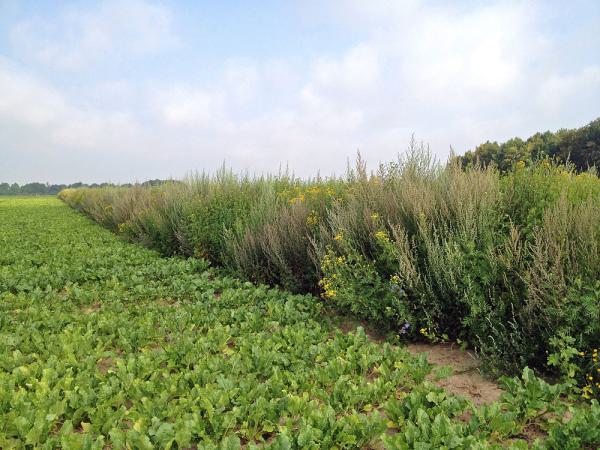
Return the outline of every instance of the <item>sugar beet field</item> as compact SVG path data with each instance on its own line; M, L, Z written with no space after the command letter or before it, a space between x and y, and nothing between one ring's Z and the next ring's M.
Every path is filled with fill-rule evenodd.
M501 400L478 406L437 386L449 371L429 363L426 354L410 354L404 347L370 339L361 328L341 331L322 301L310 295L295 295L221 275L200 259L166 258L139 245L127 243L53 197L0 198L0 448L130 448L135 449L168 448L226 449L251 448L291 449L378 448L404 449L473 448L597 448L600 442L600 408L595 400L583 403L570 399L563 384L548 384L526 368L520 377L504 379Z

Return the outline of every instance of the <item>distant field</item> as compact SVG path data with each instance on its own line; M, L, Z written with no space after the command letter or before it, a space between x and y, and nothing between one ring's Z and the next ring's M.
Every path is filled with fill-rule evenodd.
M156 252L123 241L54 198L4 198L0 198L0 448L176 448L227 449L250 448L519 448L590 448L600 440L596 426L600 421L599 405L572 407L559 399L562 387L549 385L525 371L522 379L508 380L503 401L476 410L468 401L450 395L432 382L445 371L434 370L424 355L413 357L400 347L370 341L361 329L345 334L335 327L323 312L322 302L311 296L294 295L219 276L200 259L161 258Z

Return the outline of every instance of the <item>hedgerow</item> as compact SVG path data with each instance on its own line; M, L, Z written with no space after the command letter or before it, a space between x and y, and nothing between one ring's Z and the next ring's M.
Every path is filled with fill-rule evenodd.
M421 147L414 144L408 154L370 174L361 158L344 178L301 180L285 175L252 179L221 170L215 177L201 176L178 183L149 187L64 190L59 197L125 237L169 254L204 257L234 276L282 287L296 293L321 294L325 302L349 311L407 339L459 340L477 351L488 363L490 370L500 373L519 373L525 365L558 376L561 370L547 363L549 355L561 350L550 344L557 335L573 337L570 348L591 355L600 345L600 285L600 181L593 171L577 173L570 167L544 160L515 164L513 171L502 174L491 166L462 168L455 160L446 165L439 164ZM586 397L600 396L600 374L582 360L574 376Z

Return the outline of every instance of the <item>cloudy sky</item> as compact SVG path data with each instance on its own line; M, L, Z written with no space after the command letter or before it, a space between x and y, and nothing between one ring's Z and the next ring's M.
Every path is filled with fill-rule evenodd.
M501 140L542 130L581 126L600 115L600 3L596 1L430 1L408 0L189 1L117 0L76 2L0 0L0 181L19 182L127 181L182 176L194 170L213 170L224 162L233 169L260 173L288 165L298 176L340 173L358 148L370 163L390 160L405 149L413 133L444 160L452 146L458 154L486 140Z

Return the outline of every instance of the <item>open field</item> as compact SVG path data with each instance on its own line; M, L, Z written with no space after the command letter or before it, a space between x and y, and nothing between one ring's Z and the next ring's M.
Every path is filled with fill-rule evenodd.
M600 450L600 59L600 0L558 1L339 0L329 1L0 0L0 450L260 450Z
M0 198L0 448L242 448L263 447L274 448L492 448L499 447L578 448L599 443L600 408L597 403L575 406L558 398L567 386L546 384L526 369L522 379L508 379L503 400L477 409L468 401L451 395L432 382L448 373L427 363L424 353L413 357L401 347L370 340L360 328L345 334L334 326L320 301L309 295L296 295L219 276L200 259L161 258L154 252L122 241L53 198Z

